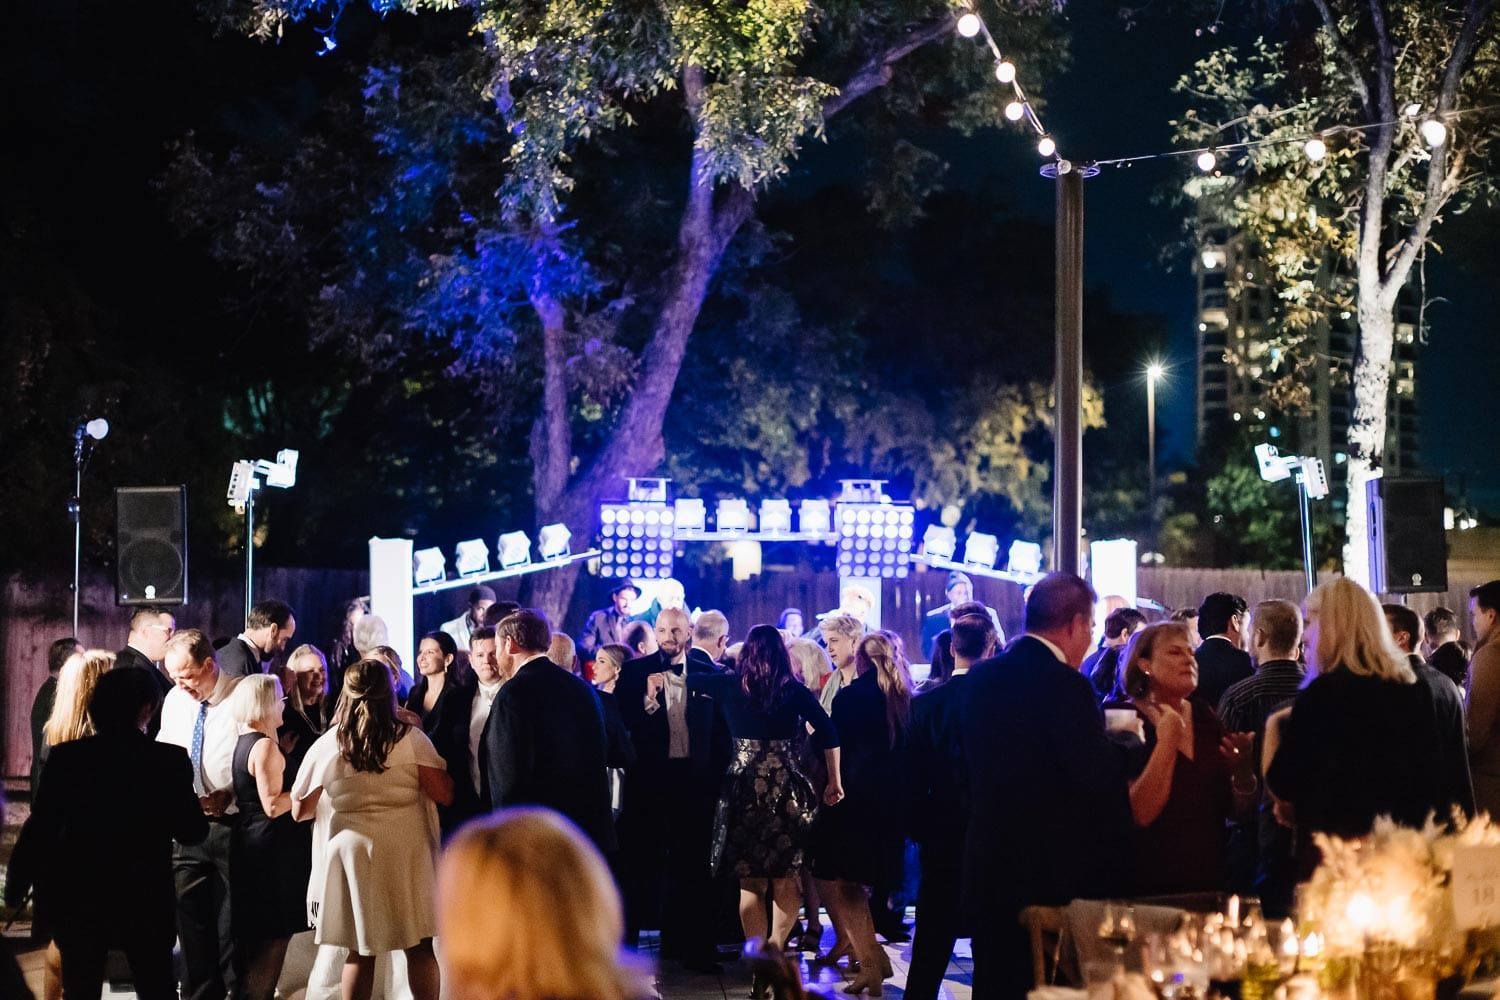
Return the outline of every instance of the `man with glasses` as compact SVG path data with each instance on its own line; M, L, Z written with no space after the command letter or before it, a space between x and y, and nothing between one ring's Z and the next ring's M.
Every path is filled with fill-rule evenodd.
M156 684L162 699L174 686L161 665L167 641L175 634L175 619L173 615L157 606L142 606L136 608L130 619L130 629L125 647L117 653L114 668L135 667L146 671ZM160 728L160 703L148 729L148 735L154 739Z

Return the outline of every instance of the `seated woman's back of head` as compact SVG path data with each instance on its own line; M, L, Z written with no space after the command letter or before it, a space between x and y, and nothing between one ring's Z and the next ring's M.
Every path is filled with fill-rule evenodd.
M624 929L621 902L604 859L579 830L559 814L542 808L518 808L498 812L468 824L450 841L439 867L437 887L438 936L442 941L449 986L457 1000L628 1000L650 994L650 982L623 959L620 946Z

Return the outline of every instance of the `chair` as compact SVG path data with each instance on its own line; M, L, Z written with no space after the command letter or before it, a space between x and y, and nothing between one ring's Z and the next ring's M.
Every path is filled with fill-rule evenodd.
M1027 930L1030 941L1033 969L1033 985L1037 988L1051 984L1064 975L1061 965L1063 942L1066 931L1065 908L1050 906L1029 906L1022 910L1019 921ZM1068 976L1066 982L1074 982L1073 977Z

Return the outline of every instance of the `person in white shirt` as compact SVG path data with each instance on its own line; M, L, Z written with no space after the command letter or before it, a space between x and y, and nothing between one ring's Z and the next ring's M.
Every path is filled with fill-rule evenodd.
M472 633L483 626L488 609L496 602L496 595L493 589L486 585L481 584L472 588L468 595L468 606L466 611L458 617L440 624L440 630L452 636L460 651L469 652L471 648Z
M185 966L183 1000L218 1000L234 993L233 944L230 934L230 841L235 812L231 765L239 728L226 703L238 680L221 672L215 663L213 646L201 631L192 628L175 633L164 649L164 664L174 686L164 700L158 741L182 747L192 763L195 790L210 824L207 839L197 845L174 844L173 866L178 900L178 927Z
M505 680L499 664L494 627L485 626L471 633L470 661L477 685L469 718L469 766L474 789L479 792L479 801L488 801L488 795L484 790L481 743L493 702Z

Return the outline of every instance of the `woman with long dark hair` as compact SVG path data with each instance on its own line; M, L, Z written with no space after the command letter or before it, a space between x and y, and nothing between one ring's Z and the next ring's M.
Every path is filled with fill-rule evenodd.
M843 798L838 733L813 695L792 670L790 659L777 627L760 624L752 629L741 650L737 674L689 673L688 688L713 695L736 745L717 807L712 861L716 872L729 872L740 880L740 915L746 938L766 938L766 895L773 899L773 917L769 940L782 947L789 935L801 904L798 876L816 803L812 787L797 763L792 743L800 726L810 724L823 751L829 777L822 801L831 805ZM665 674L651 677L651 693L660 688ZM753 995L764 995L759 982Z
M828 963L847 953L859 973L844 991L881 996L884 977L891 975L888 959L877 942L870 909L868 887L901 884L909 774L908 729L913 690L909 669L898 638L887 632L873 632L860 639L855 650L856 677L834 698L832 719L843 740L847 800L822 812L813 837L813 867L818 889L843 943L821 961Z
M440 975L433 950L435 863L439 840L435 803L449 804L453 797L453 783L442 759L423 732L398 718L392 672L383 660L360 660L348 668L332 726L310 749L292 790L292 815L299 821L316 817L312 877L307 893L316 942L349 949L342 976L343 1000L368 1000L373 990L375 955L398 950L406 952L409 986L417 1000L438 1000Z

